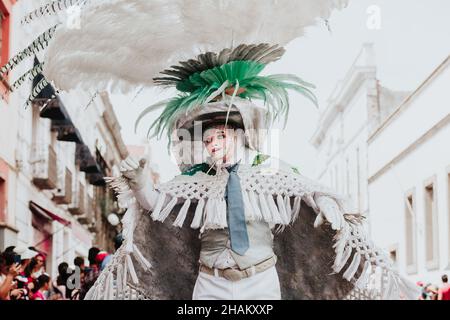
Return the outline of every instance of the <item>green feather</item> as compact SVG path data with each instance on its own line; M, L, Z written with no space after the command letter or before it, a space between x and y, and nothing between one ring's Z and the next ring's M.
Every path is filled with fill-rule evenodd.
M178 83L176 87L181 93L176 97L149 107L142 112L135 125L147 114L165 104L166 106L161 114L150 127L147 136L160 138L162 133L167 131L170 146L172 132L175 128L176 121L181 117L187 115L193 108L205 104L209 96L216 91L228 80L229 87L235 86L239 81L239 87L246 89L238 97L254 100L262 100L267 109L269 118L274 121L279 117L284 117L284 126L286 125L289 109L289 100L288 89L298 92L317 105L317 99L311 91L315 86L294 75L282 74L263 76L259 75L266 65L255 61L233 61L217 67L193 74L188 78Z

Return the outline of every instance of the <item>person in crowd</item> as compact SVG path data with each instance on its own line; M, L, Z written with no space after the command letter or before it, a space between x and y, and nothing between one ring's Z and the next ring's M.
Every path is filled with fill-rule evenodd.
M92 270L92 268L96 268L98 267L96 262L96 258L97 254L101 251L100 249L96 247L93 247L89 249L88 254L89 266Z
M21 275L26 277L28 278L28 282L31 283L36 279L32 277L33 270L35 265L36 265L36 261L35 259L31 259L30 263L27 266L22 272L21 270Z
M114 242L115 250L117 251L121 246L123 242L123 237L121 233L118 233L114 238Z
M48 293L51 285L51 280L49 276L49 275L45 274L41 274L36 280L36 283L34 291L31 299L34 300L47 300Z
M104 271L102 270L107 266L110 261L112 257L108 252L104 251L100 251L97 255L96 258L96 262L99 267L100 267L100 271Z
M83 257L79 256L74 259L74 264L76 269L77 267L79 271L79 277L80 277L79 281L79 285L78 289L75 285L74 289L71 294L71 299L74 300L79 300L80 298L81 289L84 287L85 272L86 268L85 264L85 260Z
M20 273L14 279L15 283L15 287L19 290L20 290L20 294L15 296L13 295L10 299L21 300L30 300L34 286L34 282L29 280L24 274L23 268L23 264L22 263Z
M79 256L74 259L74 264L76 268L77 266L80 270L80 273L84 272L85 266L85 259L83 257Z
M97 255L100 251L100 249L96 247L91 247L93 248L90 248L88 253L89 267L85 267L83 274L84 274L84 278L82 286L80 291L79 298L80 300L84 299L84 297L95 282L96 281L98 277L100 272L100 268L96 260Z
M18 288L23 289L24 295L19 298L22 300L29 300L32 294L32 291L34 287L34 278L31 277L31 270L35 262L35 258L38 254L38 252L32 249L24 247L17 247L13 250L21 255L21 267L20 274L16 277Z
M37 253L36 256L31 259L31 261L24 270L21 274L22 275L28 278L28 283L31 288L32 286L35 281L41 274L45 273L45 256L41 253Z
M38 253L35 257L34 259L36 263L35 264L32 270L31 276L35 279L37 279L41 274L45 273L45 262L46 258L44 254L40 253Z
M14 252L14 251L16 247L14 246L10 246L6 248L5 248L4 252Z
M430 300L430 294L429 287L433 284L429 283L423 283L422 287L422 291L420 300Z
M68 284L68 280L72 273L69 268L69 267L68 263L64 262L63 262L58 265L58 273L59 273L55 281L54 282L53 287L57 292L61 294L61 299L70 299L72 291L74 288L69 285Z
M19 262L20 258L12 250L7 252L3 252L0 256L0 300L10 300L12 296L14 298L19 297L25 294L22 290L17 288L15 280L14 280L17 275L19 275L20 269L21 267Z
M439 288L438 293L438 300L450 300L450 286L448 282L448 277L445 273L441 278L443 284L441 288Z
M436 285L432 284L431 284L427 287L428 295L429 299L427 300L438 300L438 287Z
M427 294L425 285L422 281L418 281L417 283L416 281L416 284L419 288L420 286L421 293L419 297L418 296L418 300L426 300L427 298Z
M13 252L19 255L20 255L21 259L21 275L23 275L25 271L29 266L34 258L38 255L38 252L34 250L27 248L23 246L19 246L17 247L8 247L11 248L15 248L11 251Z

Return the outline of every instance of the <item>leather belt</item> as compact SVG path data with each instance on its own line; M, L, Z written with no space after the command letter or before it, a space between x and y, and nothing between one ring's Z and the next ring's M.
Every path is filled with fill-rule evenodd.
M275 255L270 258L251 267L243 270L236 268L229 268L223 269L211 268L205 265L200 265L199 271L207 274L215 276L215 270L217 270L217 276L222 277L228 280L233 282L241 280L252 276L258 273L265 271L275 265L277 260L276 255Z

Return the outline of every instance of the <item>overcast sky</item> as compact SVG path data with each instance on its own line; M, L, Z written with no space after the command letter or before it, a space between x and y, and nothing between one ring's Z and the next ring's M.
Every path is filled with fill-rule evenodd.
M450 53L450 0L350 0L349 6L342 11L334 13L330 20L331 34L323 24L309 28L306 35L290 43L287 47L287 52L281 61L268 66L265 73L293 73L316 85L316 93L322 110L327 106L327 99L339 80L343 78L364 43L371 42L375 45L378 75L382 85L391 89L402 90L414 90ZM311 177L315 177L315 150L308 142L316 127L319 111L313 105L297 94L291 94L291 111L286 129L281 133L280 158L298 167L303 174ZM122 134L126 144L143 144L146 140L146 125L152 122L157 115L149 115L134 135L134 123L141 110L153 103L171 96L171 92L162 92L158 90L149 90L142 93L133 101L133 95L125 96L113 96L113 104L122 128ZM157 165L163 181L169 180L178 172L175 164L170 158L166 148L167 140L151 140L153 162ZM368 12L369 8L380 11L380 28L370 29L367 25L368 19L374 16L374 11Z

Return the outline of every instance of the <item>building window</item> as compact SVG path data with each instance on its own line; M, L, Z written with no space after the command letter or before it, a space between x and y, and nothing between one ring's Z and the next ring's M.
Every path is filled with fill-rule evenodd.
M438 229L438 216L436 200L436 187L434 182L426 183L425 190L425 221L426 261L426 265L427 269L433 269L438 268L438 261L439 263L438 254L439 250L438 243L438 238L439 234Z
M405 241L406 249L405 247L406 265L406 269L408 273L417 273L417 264L416 241L416 215L415 208L416 210L415 201L415 197L413 191L407 194L405 201Z

